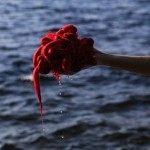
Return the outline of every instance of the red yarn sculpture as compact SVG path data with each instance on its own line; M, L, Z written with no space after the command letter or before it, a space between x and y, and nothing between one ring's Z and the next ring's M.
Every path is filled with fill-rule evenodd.
M93 47L94 42L93 39L89 38L82 38L82 39L78 37L77 29L74 25L68 24L59 30L55 33L48 33L42 38L40 47L37 50L34 54L33 59L34 68L33 73L34 88L40 103L40 110L42 122L43 122L43 108L41 94L40 87L39 74L47 74L51 72L57 80L60 80L60 75L62 74L66 74L72 72L77 72L81 70L84 66L91 65L96 65L96 61L93 57L94 53L95 53Z

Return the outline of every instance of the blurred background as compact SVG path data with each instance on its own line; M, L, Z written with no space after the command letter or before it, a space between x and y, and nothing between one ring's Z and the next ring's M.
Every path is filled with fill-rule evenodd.
M150 77L143 76L107 67L95 67L82 71L75 75L69 77L65 76L62 77L61 85L50 75L45 77L41 77L41 84L44 108L45 133L43 133L40 117L39 106L33 87L31 79L32 77L32 58L33 54L39 45L40 38L49 31L55 31L64 25L70 23L76 25L79 30L79 34L83 37L90 37L94 39L96 48L105 52L118 54L139 55L150 55L150 0L89 0L31 0L1 0L0 3L0 149L3 150L95 150L149 150L150 146Z

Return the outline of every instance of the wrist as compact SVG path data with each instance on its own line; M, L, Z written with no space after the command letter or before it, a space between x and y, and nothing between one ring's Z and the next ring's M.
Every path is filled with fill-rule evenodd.
M94 56L93 56L96 61L96 65L104 65L105 64L105 60L107 56L107 54L97 50L98 49L94 49L95 51L95 52Z

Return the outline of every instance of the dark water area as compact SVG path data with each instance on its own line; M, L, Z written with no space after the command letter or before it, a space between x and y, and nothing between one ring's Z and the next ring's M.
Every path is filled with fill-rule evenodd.
M87 0L69 0L37 0L33 1L27 0L1 0L0 3L0 149L3 150L150 150L150 77L143 76L128 72L106 67L95 67L82 71L75 75L68 77L62 76L62 84L60 87L57 82L51 75L47 76L41 76L41 82L44 110L45 133L43 133L40 117L38 101L34 92L31 80L32 67L32 55L39 45L39 40L49 30L54 31L66 24L71 23L77 26L80 32L81 36L92 37L95 42L95 47L109 53L136 55L150 55L150 1L148 0Z

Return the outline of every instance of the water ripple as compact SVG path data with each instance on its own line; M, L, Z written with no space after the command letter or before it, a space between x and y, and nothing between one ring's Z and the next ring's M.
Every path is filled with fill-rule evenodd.
M38 102L35 95L32 82L32 69L33 71L32 58L33 54L40 44L40 38L49 31L54 32L65 24L72 23L78 27L81 37L87 36L93 38L95 42L95 47L106 52L111 53L133 55L150 55L150 37L149 33L150 29L150 21L149 0L143 0L132 1L126 0L122 1L118 0L115 2L107 0L88 0L84 3L79 0L64 1L56 0L31 1L15 0L9 0L5 1L0 1L0 14L2 19L0 21L0 51L1 55L0 60L0 118L1 122L0 129L1 133L0 138L1 149L7 150L16 149L30 149L28 150L43 149L45 150L54 149L70 150L75 149L81 150L118 149L131 149L135 150L139 149L148 150L150 138L149 120L150 110L149 112L150 98L149 92L150 90L150 78L107 67L95 67L84 70L75 75L70 78L64 79L62 76L62 85L58 87L58 83L51 74L47 76L40 75L42 95L43 99L45 124L49 127L45 137L41 132L41 125Z

